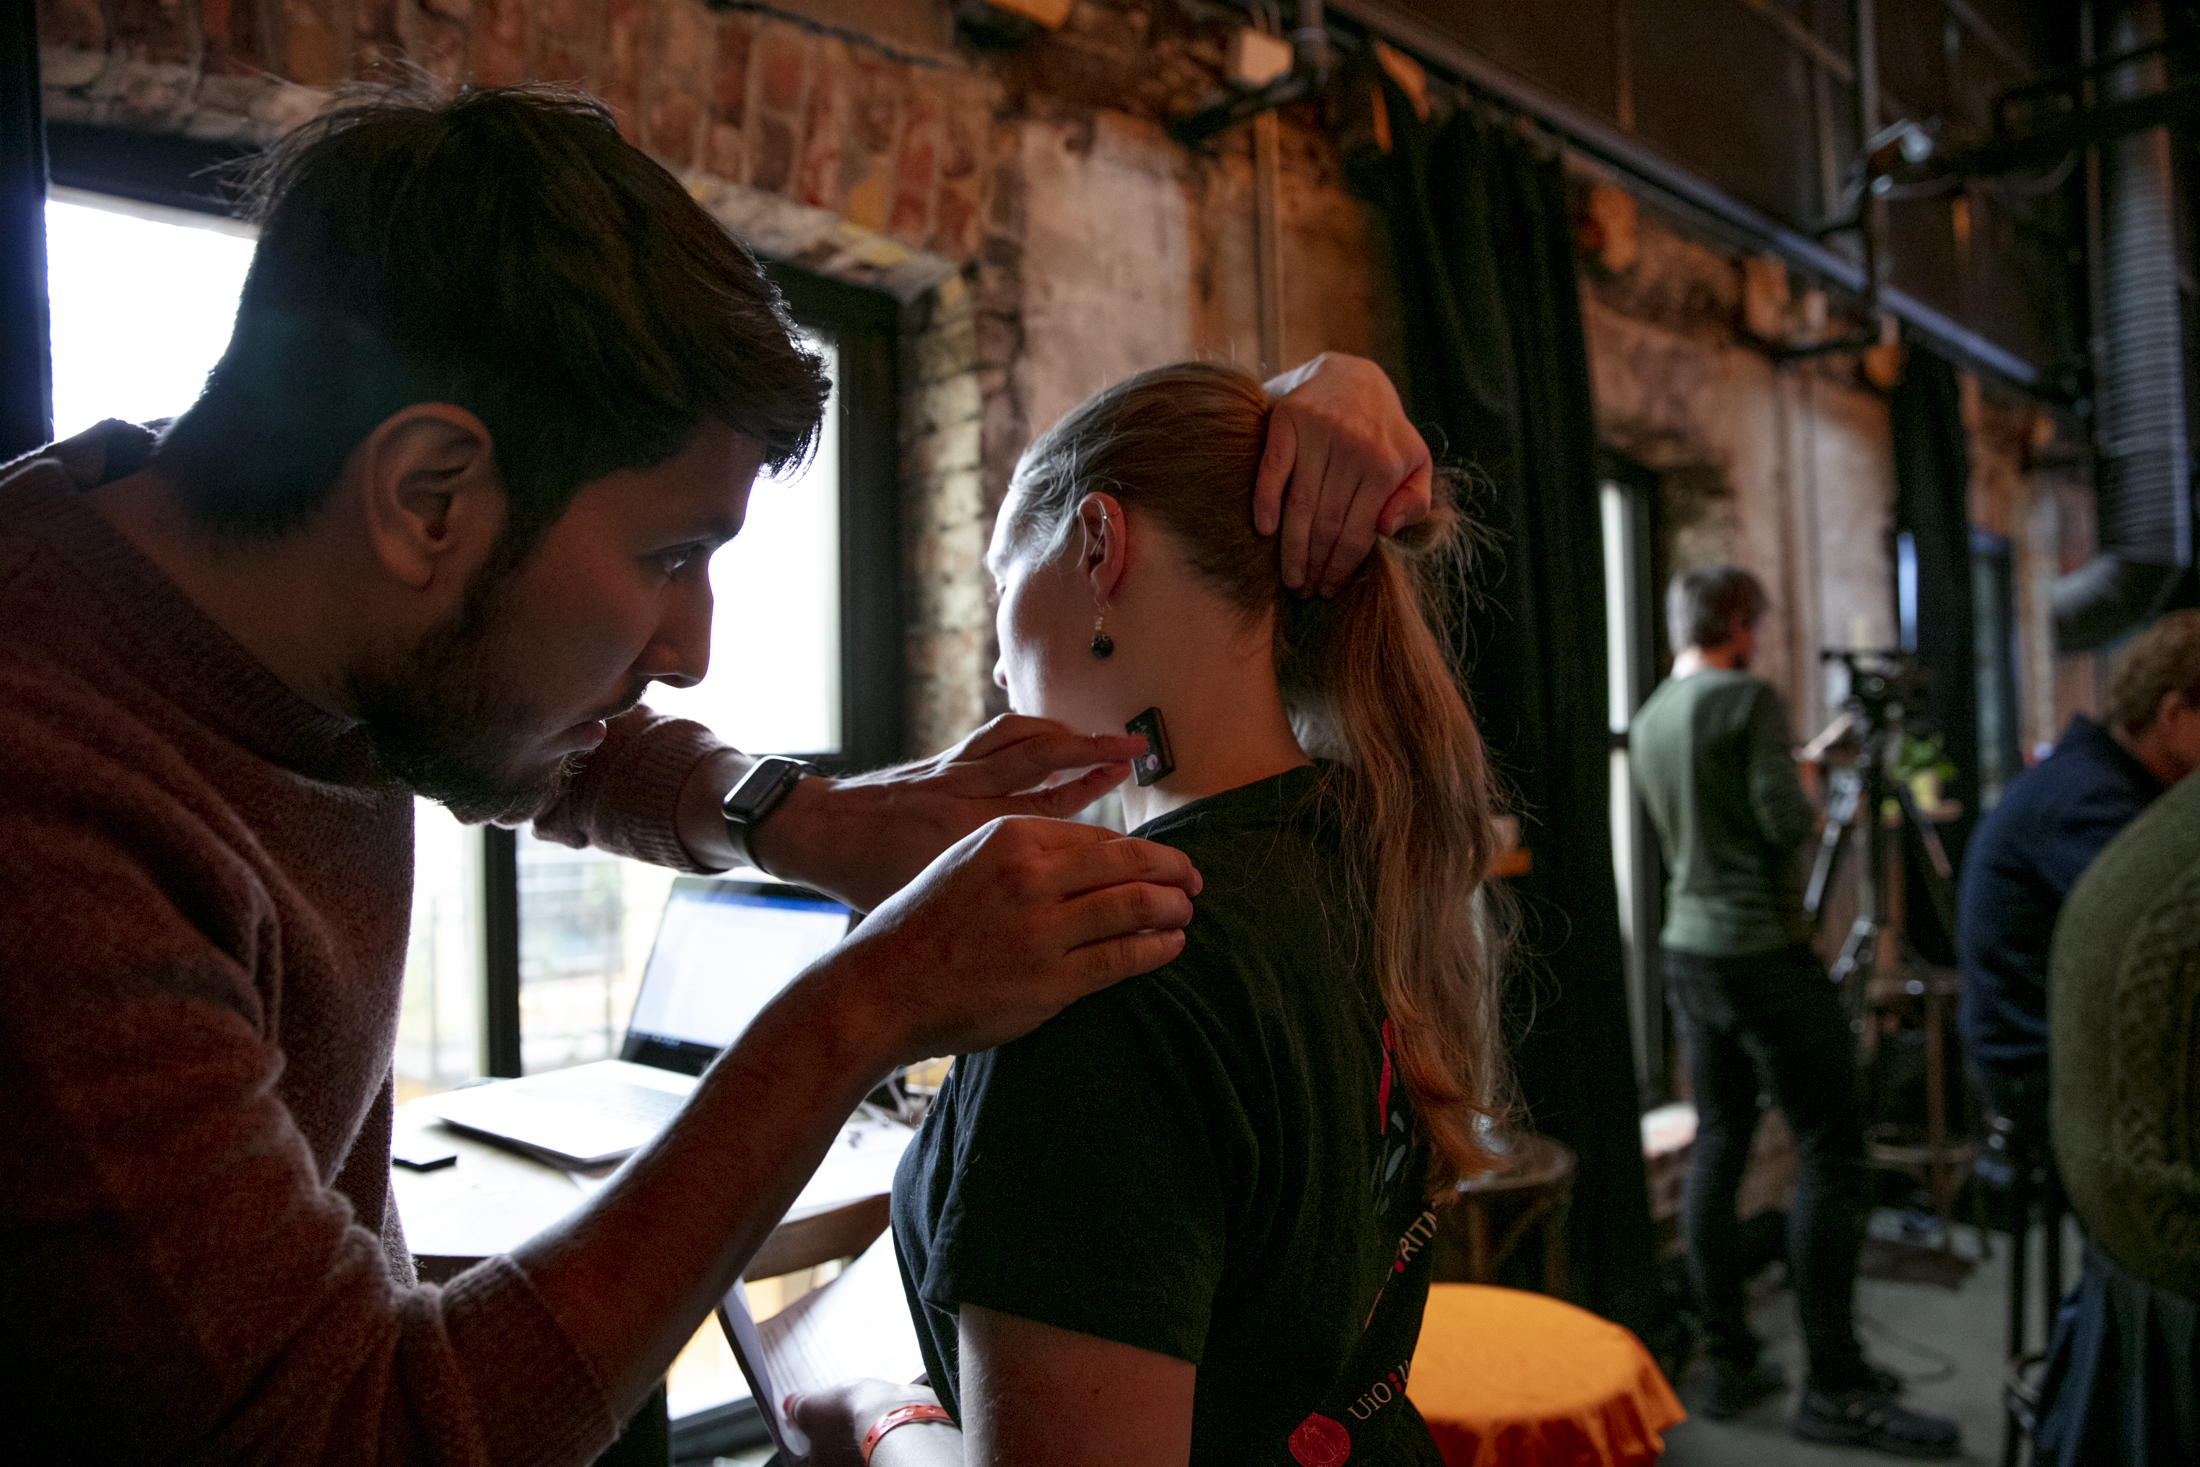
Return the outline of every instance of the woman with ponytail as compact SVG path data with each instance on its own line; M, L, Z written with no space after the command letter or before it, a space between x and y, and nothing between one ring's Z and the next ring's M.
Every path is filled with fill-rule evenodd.
M1492 799L1484 752L1436 631L1438 572L1459 531L1446 504L1404 540L1382 543L1331 600L1290 595L1250 510L1269 406L1254 378L1219 364L1183 364L1138 375L1087 400L1032 445L1018 467L986 560L999 592L997 679L1014 709L1089 730L1146 729L1157 755L1121 793L1136 834L1186 850L1204 878L1182 955L1166 968L1080 1001L1026 1039L958 1060L900 1170L892 1206L895 1240L929 1370L930 1390L865 1381L795 1402L821 1462L1047 1464L1435 1463L1435 1447L1403 1391L1428 1286L1434 1201L1486 1160L1476 1138L1498 1090L1493 960L1472 899L1492 853Z

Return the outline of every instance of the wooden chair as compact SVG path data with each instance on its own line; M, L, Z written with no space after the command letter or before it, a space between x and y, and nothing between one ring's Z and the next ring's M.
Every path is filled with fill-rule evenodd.
M1502 1169L1458 1182L1455 1205L1444 1210L1439 1234L1450 1245L1439 1252L1437 1278L1483 1284L1495 1283L1495 1275L1532 1230L1540 1230L1543 1292L1563 1296L1567 1280L1567 1218L1577 1161L1572 1150L1550 1138L1530 1133L1511 1138Z

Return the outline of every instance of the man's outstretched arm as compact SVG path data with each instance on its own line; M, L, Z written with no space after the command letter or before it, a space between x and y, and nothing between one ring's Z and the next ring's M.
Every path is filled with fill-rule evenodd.
M908 883L941 852L988 821L1015 816L1066 818L1092 804L1129 774L1128 760L1145 749L1141 738L1081 735L1051 721L1005 714L937 756L864 775L838 779L805 776L752 833L751 850L765 870L840 898L859 910L870 911ZM748 756L723 747L698 762L681 790L677 817L680 840L697 865L722 870L738 859L726 833L720 802L750 763Z

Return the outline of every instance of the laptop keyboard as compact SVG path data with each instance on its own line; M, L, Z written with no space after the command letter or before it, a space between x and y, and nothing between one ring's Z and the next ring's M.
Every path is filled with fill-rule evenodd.
M559 1089L559 1103L584 1107L605 1116L656 1127L669 1122L685 1103L685 1095L633 1083L599 1071L573 1076Z

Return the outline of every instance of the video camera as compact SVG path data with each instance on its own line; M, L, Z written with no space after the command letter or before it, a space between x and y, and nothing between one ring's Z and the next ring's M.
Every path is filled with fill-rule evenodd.
M1821 663L1841 662L1848 671L1848 692L1843 706L1867 728L1878 729L1900 719L1905 706L1921 702L1930 690L1931 678L1914 653L1888 649L1854 649L1822 648Z

